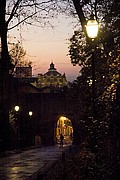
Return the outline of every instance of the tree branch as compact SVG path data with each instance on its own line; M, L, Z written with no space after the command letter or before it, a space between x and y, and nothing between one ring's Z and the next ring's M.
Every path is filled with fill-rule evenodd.
M85 24L86 26L86 19L83 12L82 7L82 5L80 5L80 1L78 0L73 0L73 3L79 18L82 28L86 35Z
M36 12L28 16L22 20L20 21L15 25L10 28L7 29L10 30L16 27L20 24L22 23L33 16L39 12Z
M18 8L18 6L22 0L17 0L17 1L14 6L10 15L10 16L6 22L7 26L11 20L16 12Z

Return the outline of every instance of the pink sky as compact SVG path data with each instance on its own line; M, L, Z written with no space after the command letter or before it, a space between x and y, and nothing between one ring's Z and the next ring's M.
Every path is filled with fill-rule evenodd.
M31 26L21 31L21 34L24 40L22 40L23 46L27 53L27 56L28 60L32 61L33 71L33 75L35 76L39 73L45 74L43 73L47 72L51 62L54 62L56 70L62 74L65 73L68 81L72 81L78 76L80 67L77 65L78 66L73 66L70 61L70 57L68 55L67 57L68 51L68 46L69 41L68 40L72 35L74 31L73 25L71 24L72 20L70 19L60 18L59 22L55 20L54 20L53 24L55 25L55 29L45 28L44 29L40 28Z

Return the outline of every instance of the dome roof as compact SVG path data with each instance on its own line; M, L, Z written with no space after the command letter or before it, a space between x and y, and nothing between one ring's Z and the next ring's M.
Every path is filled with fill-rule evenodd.
M43 75L52 76L57 76L60 75L58 76L62 75L58 72L57 71L55 67L54 68L54 64L53 61L50 65L50 69L49 67L48 72L47 72Z

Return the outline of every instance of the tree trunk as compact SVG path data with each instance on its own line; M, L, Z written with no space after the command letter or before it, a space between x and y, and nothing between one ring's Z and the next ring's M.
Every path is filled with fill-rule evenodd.
M9 65L10 61L9 56L7 42L7 25L5 21L5 13L6 1L4 0L2 0L0 4L0 28L1 46L1 51L0 68L0 149L1 151L5 151L5 150L9 149Z
M83 31L85 34L87 38L86 28L85 27L86 23L86 19L83 12L82 7L82 5L80 5L80 1L78 0L73 0L73 3L79 18Z

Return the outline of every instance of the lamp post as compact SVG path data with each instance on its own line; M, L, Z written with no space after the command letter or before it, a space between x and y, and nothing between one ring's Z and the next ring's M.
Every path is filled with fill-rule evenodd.
M29 126L29 134L30 132L29 138L30 136L29 142L30 144L28 145L34 145L34 128L33 117L32 119L33 115L33 111L31 109L28 113L31 120L29 123L30 123Z
M89 40L91 40L92 46L91 53L92 63L91 61L92 73L92 116L94 125L93 130L93 134L94 132L93 138L94 138L92 142L93 142L93 149L96 153L97 152L97 148L98 144L97 139L96 122L96 99L95 84L95 59L94 54L95 56L95 45L94 41L97 36L98 32L98 30L99 26L97 21L95 20L94 15L91 15L90 20L88 20L86 27L86 29Z
M94 41L97 36L98 32L98 30L99 26L97 20L94 19L94 15L92 14L90 18L90 20L88 20L86 27L87 34L88 36L91 40L93 46L92 47L91 53L92 59L92 65L91 63L92 67L92 102L93 110L92 108L93 112L93 120L94 122L96 118L96 114L95 101L95 65L94 50L95 52Z
M17 104L14 108L16 113L16 117L17 129L17 150L19 147L19 126L18 117L18 113L20 109L20 108Z

